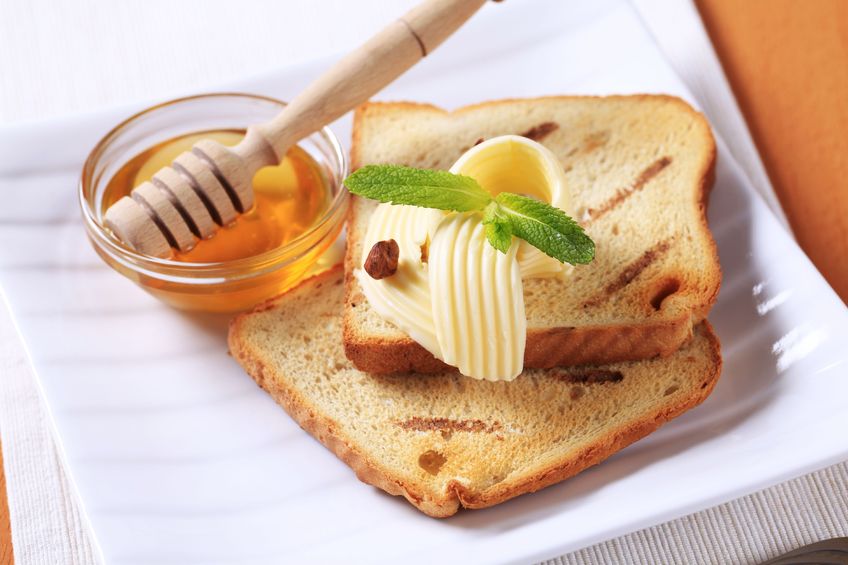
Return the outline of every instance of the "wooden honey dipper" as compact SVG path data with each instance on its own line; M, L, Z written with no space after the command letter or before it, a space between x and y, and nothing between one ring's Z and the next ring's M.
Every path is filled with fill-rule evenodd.
M169 257L174 249L187 252L201 239L213 236L218 228L229 224L254 205L252 178L261 167L278 164L292 145L368 99L436 48L484 4L486 0L426 0L387 27L337 63L296 97L271 121L249 127L240 144L228 147L211 140L202 140L176 158L171 166L159 170L150 181L143 183L110 207L104 215L104 223L120 240L142 254L158 257Z

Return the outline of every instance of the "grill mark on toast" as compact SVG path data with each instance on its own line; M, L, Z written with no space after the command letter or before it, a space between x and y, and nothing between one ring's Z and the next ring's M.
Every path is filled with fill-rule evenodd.
M672 243L671 238L660 241L646 250L635 260L626 266L616 279L606 285L602 293L590 299L584 303L584 307L589 306L595 306L611 295L623 289L634 280L645 270L664 256L670 248Z
M466 146L462 147L459 154L460 155L466 152L472 148L484 142L486 138L482 137L478 137L474 143ZM457 158L459 157L458 155ZM454 161L456 160L455 158Z
M588 217L585 224L598 219L618 206L635 193L639 191L651 180L673 162L670 156L663 156L650 165L642 171L631 185L623 189L619 189L616 194L596 208L589 208L586 213Z
M583 142L584 144L581 150L582 154L587 154L605 146L609 140L611 135L609 130L603 130L599 131L593 132L584 137Z
M659 242L644 252L641 256L631 263L624 269L616 280L608 284L604 291L608 294L612 294L624 288L637 277L646 269L666 254L671 246L671 240L667 239Z
M416 416L404 421L399 421L395 424L407 431L430 431L451 432L488 433L493 433L501 431L503 427L499 421L495 421L489 424L479 419L471 419L457 420L448 418L434 417L420 417Z
M537 141L540 141L546 137L551 133L559 129L559 125L557 123L548 121L537 125L518 135Z
M590 369L577 372L570 372L558 371L552 372L552 376L558 380L569 383L580 384L590 384L614 382L619 382L623 380L624 376L621 371L600 369Z

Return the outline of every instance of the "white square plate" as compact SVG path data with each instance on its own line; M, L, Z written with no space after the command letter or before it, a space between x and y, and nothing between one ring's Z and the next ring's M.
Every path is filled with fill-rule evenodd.
M720 299L710 317L723 343L725 369L717 389L704 404L597 467L563 483L487 510L463 512L448 520L430 520L405 502L360 483L349 469L303 431L226 355L225 318L185 314L166 308L103 265L86 242L75 199L76 179L86 153L107 129L130 110L0 131L0 155L9 156L0 166L0 280L45 391L73 478L109 563L266 563L315 561L348 562L511 562L545 558L700 509L848 457L848 382L844 360L848 344L848 315L844 306L753 191L722 146L709 219L719 246L724 276ZM627 2L613 0L591 3L526 1L505 3L479 16L458 36L384 92L380 98L428 101L450 108L487 99L566 93L669 92L694 101L667 65ZM314 64L228 86L288 99L325 66ZM348 121L333 126L344 141L350 136Z

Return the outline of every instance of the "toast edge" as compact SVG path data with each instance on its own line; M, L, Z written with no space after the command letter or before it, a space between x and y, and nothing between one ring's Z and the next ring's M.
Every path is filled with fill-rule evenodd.
M723 362L720 352L720 343L709 321L703 320L705 335L709 342L712 359L711 372L705 376L695 394L672 405L663 406L648 417L625 428L613 431L593 445L587 446L571 459L561 464L555 464L534 472L530 476L511 483L502 483L480 493L463 492L461 485L456 485L455 491L461 505L466 508L477 509L495 505L520 495L535 492L569 478L592 466L597 465L619 451L654 432L664 424L702 403L712 392L722 372Z
M494 100L466 106L450 112L432 104L409 102L368 102L355 109L352 134L351 171L362 166L359 150L362 132L361 122L370 110L377 108L425 110L452 115L506 103L533 101L592 99L640 99L663 100L676 104L699 118L709 139L709 149L700 176L698 205L701 231L708 242L713 260L714 272L710 275L712 292L689 304L689 310L672 319L636 326L589 326L578 328L547 328L528 331L524 365L529 368L544 368L585 364L600 364L647 359L671 355L691 338L695 325L704 320L717 299L722 276L716 243L708 226L707 207L714 183L717 151L712 129L704 116L679 97L667 95L640 94L603 96L550 96L533 98ZM349 244L344 257L345 273L345 289L343 323L343 340L346 357L360 370L380 374L403 372L435 373L451 368L409 337L389 340L360 335L349 314L353 297L357 291L357 281L353 275L356 259ZM356 206L352 204L348 213L347 224L350 238L350 226L356 225ZM623 330L627 336L621 340Z
M409 484L394 477L377 463L368 459L344 434L338 422L324 416L302 396L285 385L284 379L273 380L266 377L268 364L263 358L262 353L251 348L240 340L240 324L248 316L271 308L280 297L276 297L233 319L228 332L228 344L230 353L263 390L269 393L280 406L304 429L352 469L360 481L374 486L392 495L403 497L426 515L436 518L444 518L455 514L461 507L476 509L492 506L523 494L534 492L573 476L589 467L596 465L618 451L653 432L665 423L703 402L714 389L723 368L719 341L708 321L703 321L712 357L712 370L705 378L695 394L672 405L662 406L648 417L622 429L614 430L595 444L585 447L567 461L542 468L521 479L503 482L479 492L469 489L454 481L448 483L446 492L435 494L414 484ZM307 284L315 284L338 275L342 267L337 266L302 282L288 292L296 290Z

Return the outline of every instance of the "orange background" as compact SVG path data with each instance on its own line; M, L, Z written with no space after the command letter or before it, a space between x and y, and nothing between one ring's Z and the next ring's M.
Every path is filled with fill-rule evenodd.
M745 116L775 190L800 245L844 301L848 303L848 0L696 0L719 57Z
M848 302L848 0L695 0L750 128L774 187L799 243L844 301ZM3 473L0 469L0 565L9 565L13 561Z

